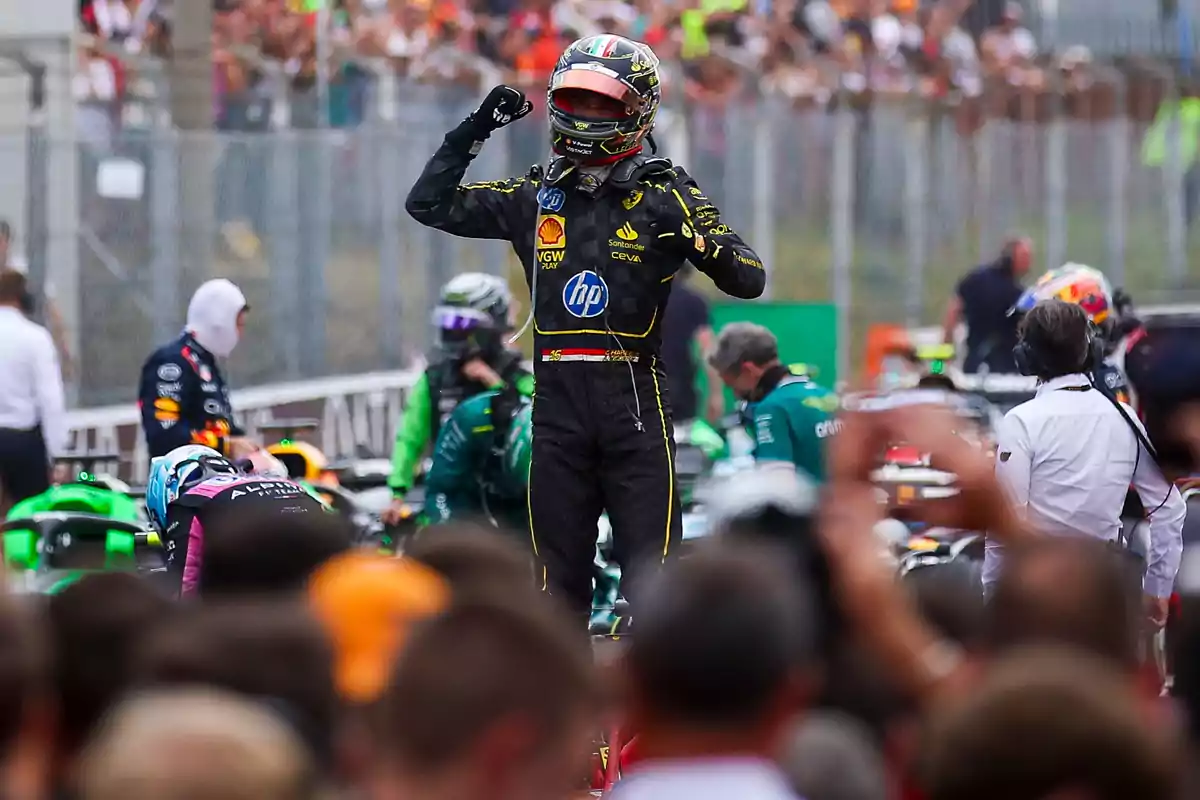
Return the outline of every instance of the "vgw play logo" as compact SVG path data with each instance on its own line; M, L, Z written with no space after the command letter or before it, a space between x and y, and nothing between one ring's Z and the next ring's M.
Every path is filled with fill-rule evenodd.
M563 290L563 303L568 312L579 318L592 318L604 313L609 301L609 290L603 278L594 271L582 271L568 279Z

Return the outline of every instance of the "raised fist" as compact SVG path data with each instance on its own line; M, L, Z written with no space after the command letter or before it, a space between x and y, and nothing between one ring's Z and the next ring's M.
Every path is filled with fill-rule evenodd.
M491 89L477 111L471 115L471 119L480 132L489 133L505 126L529 114L532 109L532 104L520 90L504 85L498 85Z

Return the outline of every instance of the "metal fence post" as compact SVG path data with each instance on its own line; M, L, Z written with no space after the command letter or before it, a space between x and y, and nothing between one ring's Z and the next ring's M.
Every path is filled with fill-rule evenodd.
M37 298L44 298L48 256L48 236L49 224L47 194L50 183L46 103L46 67L23 56L20 61L28 77L29 120L26 141L27 176L26 183L26 234L29 284L32 292ZM36 315L42 317L43 309L40 304Z
M276 89L273 96L270 140L264 142L268 147L269 161L266 175L268 206L266 213L269 240L272 329L276 352L281 358L284 375L292 381L302 376L301 344L295 333L297 325L303 327L308 321L301 318L300 289L295 270L300 261L298 197L299 192L297 170L299 163L295 131L288 129L291 119L285 75L278 69L274 77ZM239 134L225 134L231 137Z
M1127 95L1124 75L1112 69L1116 83L1116 115L1105 124L1107 144L1109 179L1109 194L1107 206L1106 247L1108 256L1107 271L1114 284L1121 287L1125 284L1125 261L1127 241L1127 224L1128 206L1126 199L1129 185L1130 123L1126 107Z
M375 104L376 118L370 125L370 140L376 166L375 174L379 196L379 294L381 318L381 351L386 364L399 367L403 359L403 327L400 319L403 306L400 226L403 213L401 198L406 189L403 183L399 156L404 143L397 124L400 89L394 72L386 61L381 60L374 65L377 76ZM421 158L420 154L408 152L408 158Z
M857 118L843 95L835 113L830 195L831 199L830 217L833 296L837 314L837 363L838 375L841 380L849 380L852 295L852 266L854 259L855 153L857 145Z
M1047 130L1045 177L1046 266L1053 269L1067 261L1067 223L1066 206L1068 171L1067 164L1067 134L1061 83L1056 82L1053 86L1053 108Z
M990 211L991 194L994 189L993 182L993 161L995 150L996 123L989 117L985 117L980 128L971 139L971 151L975 179L972 216L978 227L978 261L981 263L989 259L993 250L997 245L997 237L993 234Z
M753 218L753 241L763 262L766 278L766 285L762 297L764 301L772 298L772 282L775 258L775 214L778 204L775 185L776 151L774 137L776 116L774 104L767 98L759 97L759 104L766 107L757 117L758 122L754 130L754 145L752 150L753 168L752 184L754 193L752 198Z
M152 260L150 267L150 293L153 309L152 328L155 342L166 342L179 332L178 314L181 306L180 289L182 281L178 235L175 229L181 219L179 199L181 141L178 133L168 120L156 114L150 129L150 199L149 208L151 220Z
M932 201L929 189L929 154L930 130L927 107L918 104L915 114L909 106L905 127L904 192L905 201L903 215L906 243L907 267L906 320L911 326L919 323L924 301L924 265L928 250L928 206Z
M329 128L298 132L296 153L298 158L294 165L299 178L298 229L295 234L301 242L297 266L301 317L304 322L300 328L301 334L300 367L305 376L323 375L327 358L326 335L329 297L326 285L326 267L329 262L333 216L331 205L332 151L336 146ZM353 279L353 276L339 276L339 279Z

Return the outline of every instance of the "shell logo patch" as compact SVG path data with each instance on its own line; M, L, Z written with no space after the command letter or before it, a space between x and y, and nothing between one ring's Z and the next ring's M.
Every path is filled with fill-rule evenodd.
M563 249L565 245L565 219L557 215L545 215L538 224L536 235L538 247L542 249Z

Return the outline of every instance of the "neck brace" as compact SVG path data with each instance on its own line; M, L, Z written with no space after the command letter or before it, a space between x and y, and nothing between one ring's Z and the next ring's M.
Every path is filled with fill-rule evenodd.
M227 358L238 343L237 317L247 304L244 295L238 287L226 279L215 279L202 284L194 294L188 307L186 328L201 346L218 358Z

